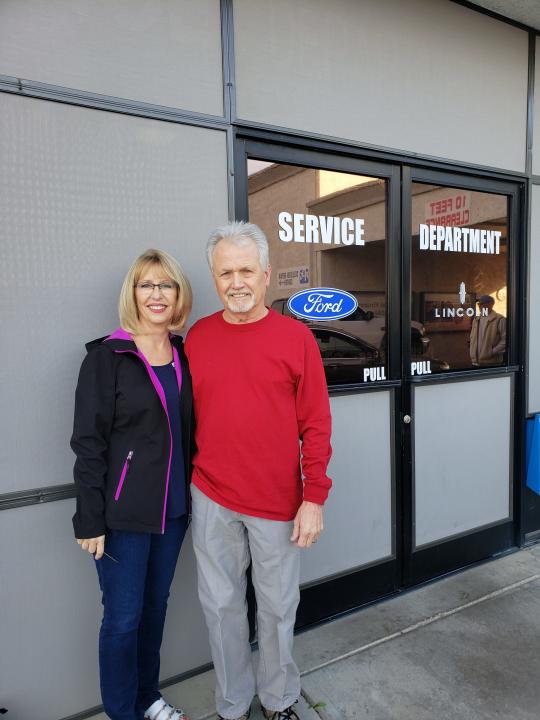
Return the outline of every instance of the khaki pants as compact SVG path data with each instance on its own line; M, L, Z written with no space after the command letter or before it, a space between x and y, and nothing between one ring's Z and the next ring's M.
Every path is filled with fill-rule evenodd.
M271 710L283 710L297 700L300 694L299 671L292 657L293 631L299 596L300 549L289 540L292 530L292 522L281 522L236 513L217 504L192 485L193 540L197 563L199 596L208 626L212 656L217 677L216 698L217 713L226 718L237 718L246 713L256 692L263 706ZM246 601L246 572L251 556L252 576L257 602L257 624L259 659L256 681L252 667Z

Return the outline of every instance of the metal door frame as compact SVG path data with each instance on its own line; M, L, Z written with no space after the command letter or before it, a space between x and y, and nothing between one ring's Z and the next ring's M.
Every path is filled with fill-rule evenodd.
M520 221L523 216L526 187L524 182L501 180L455 172L402 166L402 344L403 348L401 426L403 441L403 521L402 586L406 587L426 581L465 566L491 557L521 543L522 493L524 419L524 377L523 366L525 335L525 289L523 273L525 246L524 224ZM508 310L508 365L504 367L458 371L431 376L410 377L410 347L411 297L411 242L412 186L414 182L506 195L509 199ZM511 519L452 537L424 548L414 549L414 399L413 386L470 381L510 375L513 384L512 413L510 428L511 467L510 471L513 490ZM403 415L409 415L413 420L408 426L403 421Z
M525 288L526 247L525 240L526 180L513 174L453 166L448 163L413 164L410 157L380 154L355 147L249 127L236 127L234 145L235 218L248 219L247 157L294 165L370 175L388 180L387 211L387 247L386 256L388 329L388 381L372 386L362 385L330 388L330 395L351 394L388 390L392 393L394 412L391 424L395 517L392 559L355 569L303 586L297 620L298 628L323 620L494 555L522 543L521 522L522 510L521 482L514 481L514 521L455 538L416 552L412 548L412 509L413 437L411 427L403 424L403 415L411 413L412 384L421 383L443 383L513 374L515 385L514 416L514 479L522 478L524 411ZM411 190L413 181L441 184L451 187L507 194L511 197L509 215L510 256L508 305L512 312L510 349L512 365L506 368L455 372L431 377L409 378L410 359L411 217Z

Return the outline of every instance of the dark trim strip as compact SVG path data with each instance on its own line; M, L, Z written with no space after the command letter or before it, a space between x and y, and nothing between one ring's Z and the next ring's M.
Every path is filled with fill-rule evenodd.
M15 94L21 96L58 102L100 110L111 111L124 114L178 123L224 130L228 123L225 117L205 114L182 109L156 105L148 103L94 93L60 86L21 79L10 76L0 75L0 91Z
M388 376L390 380L399 381L401 387L402 349L400 339L401 317L401 284L400 279L401 267L401 231L402 227L401 208L401 167L392 165L392 173L388 178L386 184L387 191L386 198L386 280L387 284L386 289L387 296L386 305Z
M160 682L159 685L160 688L164 688L182 682L195 676L206 672L214 668L212 663L208 663L194 669L173 676Z
M300 135L294 142L277 142L271 139L262 141L257 137L251 138L240 131L239 135L245 135L240 139L246 141L246 155L250 158L272 161L289 165L332 170L336 168L343 172L362 173L383 179L391 180L396 178L396 164L381 160L377 157L367 159L357 153L354 148L344 148L342 143L339 147L333 145L305 142Z
M414 503L413 485L414 481L414 423L404 421L405 416L414 417L414 412L412 386L408 379L411 367L411 329L412 309L411 304L412 272L412 186L411 167L406 163L402 168L401 209L402 216L401 239L401 340L402 357L401 374L403 384L398 399L397 411L395 415L396 437L399 443L396 448L396 458L399 463L399 475L400 479L399 492L400 503L397 507L397 514L400 521L399 548L398 552L399 564L399 587L408 586L410 580L409 559L413 541Z
M223 58L223 91L224 113L228 121L227 130L227 183L229 220L235 220L236 187L235 178L235 140L234 129L230 123L236 112L236 97L234 51L233 9L232 0L221 0L221 38Z
M0 511L26 506L67 499L75 497L76 493L74 483L51 486L7 493L0 495Z
M523 335L523 343L522 347L524 362L524 377L523 382L524 404L523 408L525 418L534 417L537 413L531 413L529 408L530 394L529 357L530 350L529 315L529 310L531 279L530 261L532 250L531 216L532 208L533 183L529 183L523 195L523 202L521 218L523 245L521 255L521 277L522 287L520 298L522 318L521 331Z
M512 297L514 308L509 310L514 319L515 327L512 331L513 359L522 365L522 373L516 373L514 380L515 386L513 413L513 457L512 462L514 496L513 497L513 514L515 522L515 545L523 546L525 539L525 531L528 527L528 510L526 480L526 416L528 408L529 389L529 315L528 311L530 278L529 264L530 250L530 220L532 185L528 183L520 188L519 197L514 199L511 210L513 215L514 234L513 251L515 257L514 290ZM529 48L532 58L533 68L535 60L535 43L531 42ZM531 165L532 163L532 124L530 128L531 140Z
M235 93L234 78L235 74L234 67L234 41L232 25L232 0L220 0L221 33L222 49L222 68L224 115L228 122L226 133L227 175L228 209L229 220L233 220L235 215L235 194L236 190L234 179L234 149L235 141L234 132L231 124L231 119L235 111Z
M507 24L528 32L540 33L540 31L519 21L508 17L467 0L451 0L456 4L460 5L480 14L487 16Z
M379 381L379 382L332 386L328 386L328 392L330 396L338 395L357 394L363 392L369 392L386 390L396 388L400 388L402 384L401 380L391 380L387 381Z
M538 543L540 540L540 530L534 530L536 531L532 531L525 534L525 545L530 545Z
M233 9L232 0L221 0L222 41L223 63L224 107L224 115L229 122L235 117L236 109L235 61Z
M430 375L409 377L408 381L415 385L426 384L435 384L441 382L457 382L490 378L505 376L512 376L520 371L520 366L505 366L498 368L482 368L467 370L434 374Z
M295 631L320 622L326 622L369 603L381 600L394 593L398 590L398 560L392 559L355 572L345 574L325 582L307 587L301 590L301 598L297 613Z
M510 512L505 518L480 525L468 530L450 534L434 540L413 546L413 553L421 552L438 547L445 543L454 541L473 536L480 532L509 523L513 520L512 513L512 508L510 505ZM509 493L511 499L512 493Z
M190 678L208 671L213 668L213 664L209 663L186 672L171 677L158 683L160 688L164 688L184 681L190 679ZM62 720L83 720L103 712L103 706L99 705L61 719Z
M434 170L430 167L415 167L411 169L411 178L413 182L433 184L444 184L448 187L463 188L485 192L511 195L516 193L516 178L511 178L506 181L479 173L474 177L465 173L457 167L451 174L446 174L442 176L440 171ZM522 177L520 182L524 182L526 178Z
M414 167L421 167L432 170L443 170L468 176L472 175L482 178L512 181L526 179L526 175L522 172L479 165L410 152L400 151L347 139L259 123L240 119L235 126L237 137L243 139L271 143L281 146L295 147L304 150L313 150L333 153L335 157L342 155L381 163L386 162Z
M529 32L528 62L528 75L527 98L527 114L526 137L526 172L529 176L532 175L533 163L534 120L534 102L535 80L535 62L536 36L534 32Z
M452 571L464 568L468 565L491 558L514 549L514 528L512 520L491 527L464 535L454 539L441 540L438 544L424 549L421 547L411 553L411 575L410 580L413 585L445 576Z

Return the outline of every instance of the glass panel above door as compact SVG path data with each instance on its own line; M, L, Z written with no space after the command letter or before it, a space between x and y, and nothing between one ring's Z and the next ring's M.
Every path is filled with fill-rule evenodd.
M412 197L411 319L424 325L426 335L424 341L428 351L419 363L412 348L411 376L452 371L502 366L507 365L507 350L508 240L508 198L504 195L413 182Z
M307 325L313 333L319 347L329 385L360 384L387 380L387 364L386 239L387 183L384 179L317 168L248 159L248 195L249 219L261 227L268 238L272 273L266 303L277 312L294 317Z

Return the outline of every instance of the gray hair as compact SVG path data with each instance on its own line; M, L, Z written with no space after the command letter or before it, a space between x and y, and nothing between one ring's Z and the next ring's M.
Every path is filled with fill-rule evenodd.
M246 239L251 241L257 246L261 266L265 271L269 265L269 250L267 238L261 228L255 224L242 221L235 221L226 225L216 228L209 237L206 248L207 258L210 269L212 269L212 260L214 251L218 243L222 240L226 239L236 245L241 245L245 243Z

